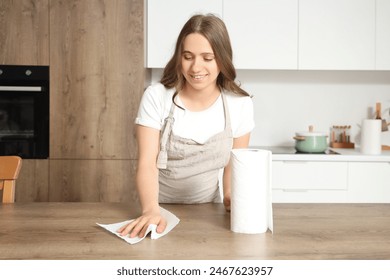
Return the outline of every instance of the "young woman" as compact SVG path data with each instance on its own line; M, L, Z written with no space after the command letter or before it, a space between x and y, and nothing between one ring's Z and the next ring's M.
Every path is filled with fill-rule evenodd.
M219 171L223 168L223 200L226 210L230 210L230 153L233 148L247 148L251 132L254 127L252 100L249 95L235 83L236 72L232 62L232 48L227 30L222 20L213 15L195 15L189 19L180 32L173 57L165 67L161 81L148 87L143 96L136 121L139 156L136 183L142 209L142 215L118 231L123 235L143 237L149 224L157 224L157 232L163 232L167 222L160 216L159 203L196 203L221 202L218 183Z

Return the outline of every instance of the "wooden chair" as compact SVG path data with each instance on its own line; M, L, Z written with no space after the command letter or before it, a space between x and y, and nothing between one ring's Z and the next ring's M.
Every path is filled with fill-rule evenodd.
M15 197L15 187L16 179L18 178L19 172L21 168L22 163L22 159L18 156L0 156L0 190L4 190L3 191L2 203L14 203Z

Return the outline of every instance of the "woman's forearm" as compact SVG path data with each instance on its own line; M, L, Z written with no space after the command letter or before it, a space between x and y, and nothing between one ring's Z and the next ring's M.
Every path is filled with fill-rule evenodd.
M223 176L223 193L224 197L230 197L231 189L231 167L230 160L228 164L224 169Z
M157 167L149 166L139 166L137 171L136 180L136 184L141 205L143 213L157 210L159 209L158 198L159 187L158 182L158 171Z

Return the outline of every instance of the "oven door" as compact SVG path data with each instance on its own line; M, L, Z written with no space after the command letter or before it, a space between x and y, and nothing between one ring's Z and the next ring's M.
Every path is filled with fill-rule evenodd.
M26 159L44 159L49 157L49 93L48 80L32 79L6 79L2 78L0 88L0 155L18 155Z

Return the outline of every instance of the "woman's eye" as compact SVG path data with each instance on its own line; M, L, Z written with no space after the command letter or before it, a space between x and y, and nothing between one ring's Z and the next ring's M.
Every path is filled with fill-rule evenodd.
M183 56L185 60L191 60L192 58L192 56L185 56L187 55Z
M212 61L214 58L212 57L205 57L204 60L208 62Z

